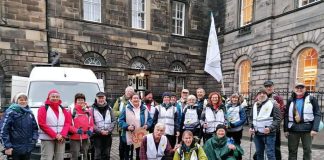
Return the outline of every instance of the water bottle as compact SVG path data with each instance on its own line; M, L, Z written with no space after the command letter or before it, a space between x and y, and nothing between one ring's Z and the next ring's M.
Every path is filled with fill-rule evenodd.
M234 144L234 141L232 137L231 138L227 138L227 145L232 144Z

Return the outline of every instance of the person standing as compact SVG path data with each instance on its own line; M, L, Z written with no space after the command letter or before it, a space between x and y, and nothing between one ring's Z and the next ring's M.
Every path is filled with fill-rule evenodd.
M170 101L171 105L175 106L176 108L177 104L177 97L175 93L171 92L170 95L171 93L170 97Z
M86 98L84 94L82 93L77 93L75 96L74 102L74 106L75 107L71 108L70 112L72 116L72 122L69 130L71 134L70 135L70 148L72 156L71 160L77 160L81 153L82 154L81 156L83 160L88 160L87 156L90 143L89 139L93 132L94 123L93 120L92 115L90 110L85 102Z
M207 105L202 112L201 116L201 120L200 122L203 128L203 139L204 143L214 135L217 125L221 124L225 124L226 120L225 115L226 115L226 111L225 107L222 103L221 96L220 94L216 92L213 92L209 94L208 99L208 103Z
M200 139L201 137L200 131L201 127L200 122L202 110L198 109L198 108L196 105L196 97L193 95L189 95L187 99L187 105L183 112L182 116L182 120L180 124L181 126L182 132L187 130L191 131L196 138Z
M126 107L122 112L119 118L119 124L122 129L122 147L124 148L124 152L123 154L122 152L124 159L121 160L128 160L132 157L133 149L133 145L134 146L131 138L134 131L141 128L147 130L152 125L153 121L145 105L141 102L140 97L138 94L133 94L135 95L132 95ZM139 148L136 148L136 160L139 160Z
M181 122L183 110L186 108L187 104L187 98L189 94L189 90L187 89L182 89L181 94L181 96L179 100L178 100L176 105L179 117L178 115L179 124Z
M164 135L166 128L166 126L162 123L158 123L155 125L154 132L145 136L144 135L140 149L140 160L164 160L168 158L166 157L173 155L175 149L177 149L178 148L173 149L170 144L167 137Z
M301 83L296 83L294 91L290 99L288 100L284 118L284 131L285 135L288 139L288 147L289 155L288 160L297 160L297 155L298 147L300 139L301 139L303 147L303 160L312 160L311 150L312 142L313 137L317 135L321 117L320 110L318 103L316 98L310 95L306 90L305 84Z
M33 150L38 139L38 127L34 116L28 105L28 96L24 93L18 93L15 97L14 103L10 105L10 106L6 111L5 115L1 129L1 141L4 146L5 150L5 154L10 156L11 154L13 160L30 160L31 151Z
M112 142L112 133L114 129L116 121L115 118L114 113L109 105L106 100L106 94L103 92L99 92L96 94L96 98L94 104L92 105L94 121L95 126L94 127L95 133L93 137L94 137L95 160L109 160L110 158L110 154Z
M267 158L270 160L276 160L275 153L275 143L276 129L279 127L281 118L280 117L280 112L279 108L274 105L272 101L268 99L266 89L262 88L258 91L257 96L257 101L254 105L253 107L252 118L253 122L249 130L250 134L254 135L254 139L257 157L258 160L260 159L264 159L264 151L266 147Z
M49 91L48 96L45 102L45 105L41 106L38 110L38 124L40 129L39 134L39 138L41 141L41 160L52 160L54 156L54 160L60 160L64 159L65 147L65 140L67 136L71 123L71 115L65 108L61 106L62 100L61 102L60 93L54 89Z
M156 111L154 117L158 120L152 120L154 121L158 121L156 122L165 124L165 134L167 138L170 143L172 148L174 147L176 142L176 138L180 135L180 127L178 121L178 114L175 106L171 105L170 100L170 93L166 92L164 92L162 96L163 101L164 102L156 107Z
M246 115L244 110L240 105L239 100L240 96L237 94L232 94L231 98L230 96L230 101L227 105L226 103L226 111L227 111L226 115L228 123L227 126L228 126L227 133L227 137L232 138L233 138L235 144L240 145L241 143L243 128L243 126L246 120Z
M198 109L203 110L203 108L205 108L208 103L208 101L205 97L205 90L202 88L198 88L196 91L197 99L196 103L198 107Z
M127 86L129 87L126 87L124 95L118 98L115 103L113 107L114 114L118 121L119 116L122 111L126 106L130 98L135 92L133 87L131 86ZM119 136L119 156L121 160L125 159L124 158L124 149L126 149L122 147L122 137L121 135L122 129L118 127L118 122L117 125Z
M143 101L144 99L144 104L146 105L147 109L148 110L150 115L152 119L154 119L154 115L156 111L156 106L158 105L155 101L154 99L153 101L153 95L152 91L145 91ZM157 122L155 121L153 121L153 123L151 127L149 128L149 132L152 133L154 129L154 127Z
M283 99L280 95L275 92L274 91L274 83L270 80L264 82L264 86L266 90L268 98L275 104L275 106L279 108L281 115L281 119L283 119L285 110L285 107ZM276 160L280 160L282 159L281 152L280 147L281 149L281 137L280 124L276 131L275 149Z

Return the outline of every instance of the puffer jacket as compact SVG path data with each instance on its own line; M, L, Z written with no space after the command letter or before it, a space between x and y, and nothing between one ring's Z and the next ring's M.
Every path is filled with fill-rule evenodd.
M79 140L81 139L79 138L86 139L88 138L87 132L89 129L92 133L93 131L94 123L92 113L90 110L91 109L84 108L83 110L82 106L75 104L75 107L70 110L72 117L72 122L70 127L69 132L73 134L70 135L70 139L75 140ZM77 134L77 130L80 128L81 128L83 132L81 136L81 138L80 135L81 134Z
M21 107L17 104L12 104L6 111L5 116L2 127L1 128L1 139L2 143L6 149L13 148L14 155L15 154L25 154L31 152L35 146L36 143L38 138L38 127L34 116L32 112L27 105L26 109Z

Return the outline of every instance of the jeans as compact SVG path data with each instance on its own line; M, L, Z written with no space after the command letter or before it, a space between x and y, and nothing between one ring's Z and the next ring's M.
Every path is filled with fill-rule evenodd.
M110 153L112 142L112 135L110 134L107 136L95 136L94 139L95 155L95 160L109 160L110 158Z
M265 149L266 151L266 152L268 160L276 160L275 153L275 141L276 135L274 134L272 135L255 135L254 139L256 151L257 156L257 160L263 160L265 155L264 154Z
M298 147L300 139L301 139L303 148L303 160L311 160L312 158L311 154L312 152L311 148L312 144L312 138L309 132L300 132L302 133L294 132L289 132L288 139L288 147L289 155L288 159L291 160L295 160L297 159L297 155Z
M281 151L280 149L281 145L281 133L280 129L277 129L276 134L275 150L276 160L282 160Z

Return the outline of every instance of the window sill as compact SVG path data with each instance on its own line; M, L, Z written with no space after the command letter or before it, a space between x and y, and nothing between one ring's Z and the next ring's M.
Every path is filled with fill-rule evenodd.
M239 28L239 32L238 36L243 36L249 34L253 33L252 32L252 31L251 27L252 29L251 25L247 25L245 26L241 26L243 27Z

